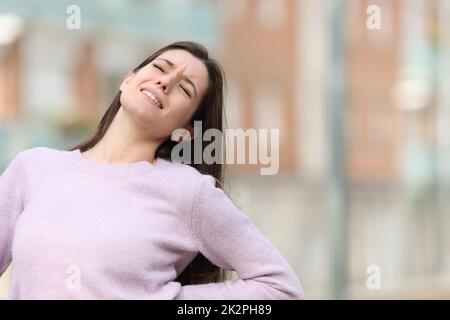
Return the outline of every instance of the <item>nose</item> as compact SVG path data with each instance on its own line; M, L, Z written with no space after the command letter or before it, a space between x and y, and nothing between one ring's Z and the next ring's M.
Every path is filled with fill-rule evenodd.
M168 74L163 76L156 81L156 85L161 88L161 90L165 93L169 93L172 86L172 84L175 79L176 78Z

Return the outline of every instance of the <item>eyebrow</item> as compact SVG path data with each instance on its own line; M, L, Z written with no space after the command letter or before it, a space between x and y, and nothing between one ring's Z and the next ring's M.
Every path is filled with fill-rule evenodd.
M185 77L186 81L193 87L196 97L197 95L197 91L195 85L191 79L187 77ZM164 58L160 58L158 57L157 59L165 61L168 65L172 67L176 67L176 65L172 62L171 61Z

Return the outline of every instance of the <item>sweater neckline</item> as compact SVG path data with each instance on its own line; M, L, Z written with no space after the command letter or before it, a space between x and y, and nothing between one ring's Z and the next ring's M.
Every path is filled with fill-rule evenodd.
M141 174L154 171L170 163L170 161L163 158L157 158L156 162L157 163L153 164L149 161L143 160L128 164L109 164L97 162L89 159L85 157L82 153L80 149L76 149L68 152L68 154L72 161L76 163L80 167L85 170L90 172L105 175L117 175L121 176L130 175Z

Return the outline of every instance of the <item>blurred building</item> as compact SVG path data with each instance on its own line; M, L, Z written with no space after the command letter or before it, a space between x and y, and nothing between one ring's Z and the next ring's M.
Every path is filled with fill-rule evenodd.
M439 63L447 67L448 38L445 34L449 13L448 3L444 1L333 1L343 7L341 15L344 80L342 84L344 103L337 106L342 114L343 144L339 146L344 158L342 170L346 212L339 232L345 232L346 273L329 272L334 268L329 233L335 227L329 224L333 209L328 196L332 165L332 128L330 87L340 69L333 66L333 42L337 38L333 25L333 7L329 1L224 1L223 56L230 82L229 109L231 127L256 128L281 128L280 137L281 172L274 178L254 175L254 169L243 166L236 168L236 180L244 185L236 197L248 206L248 211L266 230L291 259L310 297L334 296L328 289L333 276L342 276L349 280L340 297L411 297L449 297L447 239L444 235L448 221L446 210L448 203L443 201L448 179L439 178L437 165L448 151L438 151L438 141L443 139L437 116L448 108L449 100L435 101L439 93L434 87L444 79L437 78ZM367 270L370 265L377 265L382 272L383 290L368 290L366 283L368 277ZM366 24L371 14L370 5L379 9L381 21L380 29L371 30ZM275 218L278 228L268 227ZM237 179L248 172L249 178Z
M3 1L0 6L0 39L0 164L6 165L15 153L24 148L39 145L67 148L81 141L96 124L115 94L124 75L155 50L173 41L187 39L202 42L224 66L227 79L227 116L229 128L280 129L280 173L274 176L260 176L256 165L229 165L229 192L235 202L275 244L293 267L305 288L307 298L409 298L450 297L450 270L446 231L450 206L446 196L450 185L448 124L450 120L450 98L447 92L450 70L450 4L444 0L332 0L204 0L176 1L136 0L77 2L81 10L81 30L69 30L66 26L67 8L73 2L51 0L39 5L32 1ZM367 288L367 267L380 266L383 288L374 291ZM368 29L369 5L380 9L381 29ZM330 288L336 277L343 277L345 283L339 296ZM329 232L339 232L343 241L335 244ZM341 260L333 258L334 247L345 256ZM336 184L341 190L334 194L329 186ZM340 156L344 160L340 167L334 163ZM340 206L334 206L333 198L338 197ZM339 217L339 223L334 225L332 217ZM336 87L339 99L332 92Z

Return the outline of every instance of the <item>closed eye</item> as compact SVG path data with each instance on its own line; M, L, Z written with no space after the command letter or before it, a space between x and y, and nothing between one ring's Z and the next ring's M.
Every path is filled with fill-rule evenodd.
M191 95L188 90L181 85L180 86L186 94L190 97L191 97Z
M165 73L164 69L162 67L155 63L153 63L153 66L158 69L164 73ZM190 98L191 96L190 92L184 87L184 86L180 85L181 88Z
M154 63L153 66L163 72L165 72L163 68L160 66Z

